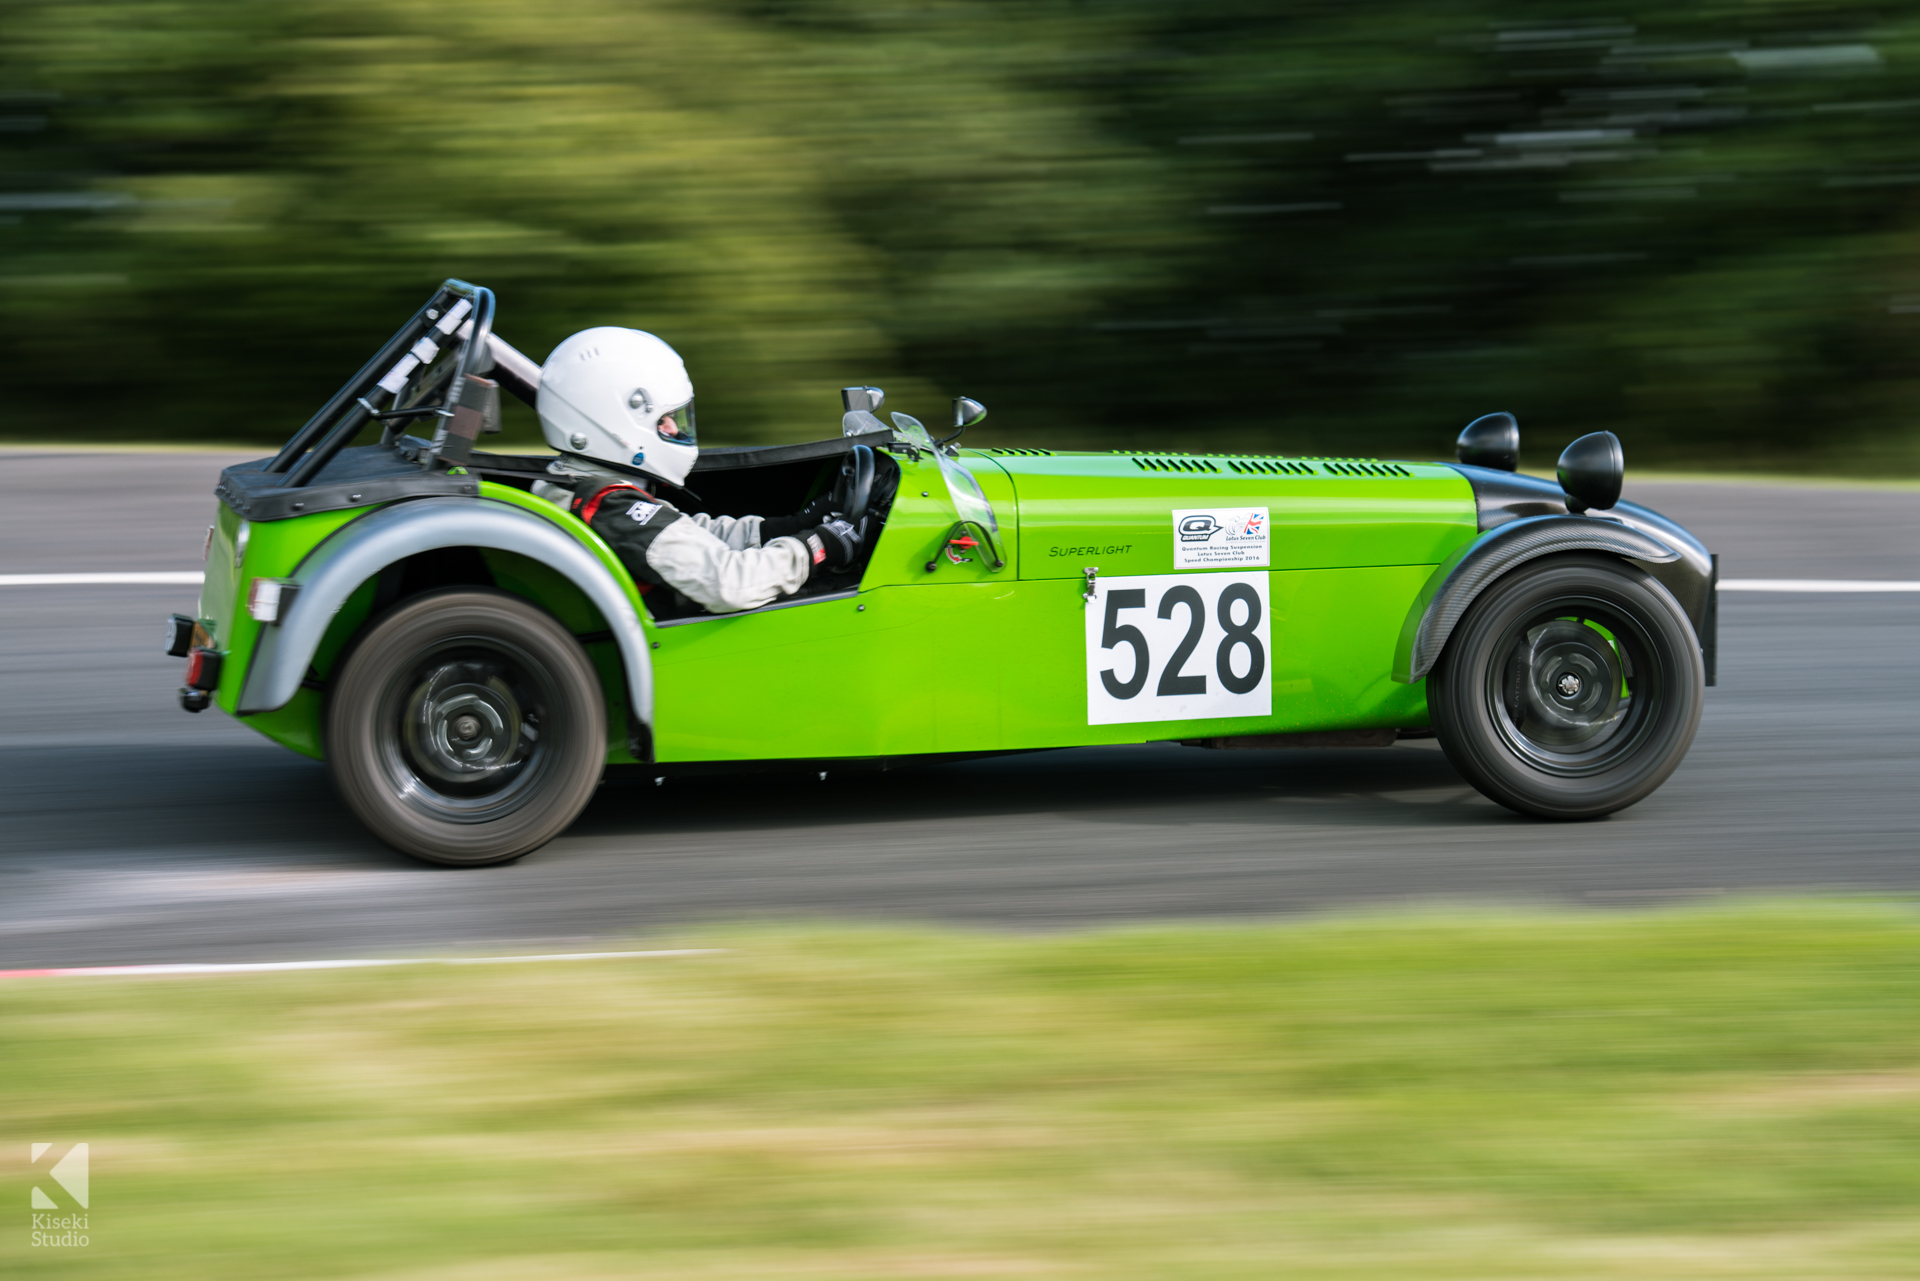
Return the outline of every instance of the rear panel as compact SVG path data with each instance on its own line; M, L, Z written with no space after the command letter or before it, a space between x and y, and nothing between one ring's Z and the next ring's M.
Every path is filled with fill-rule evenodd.
M262 522L246 522L224 502L217 505L197 617L208 639L201 642L223 654L219 686L214 693L214 705L233 715L261 627L246 611L247 586L254 578L288 578L308 553L335 530L368 513L372 508L323 512L291 519ZM306 755L320 757L320 699L315 691L303 689L285 709L238 718L245 724Z

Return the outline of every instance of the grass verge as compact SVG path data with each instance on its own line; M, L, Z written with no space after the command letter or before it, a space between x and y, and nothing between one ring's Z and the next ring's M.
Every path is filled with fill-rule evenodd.
M1439 915L1333 920L1273 927L1178 927L1037 938L826 928L726 932L692 940L727 955L541 966L442 967L158 980L35 980L0 987L0 1128L19 1149L11 1222L0 1218L0 1271L14 1277L686 1278L844 1277L1385 1278L1906 1277L1920 1262L1920 920L1899 904L1792 902L1642 915ZM89 1246L35 1249L28 1242L28 1143L90 1142Z

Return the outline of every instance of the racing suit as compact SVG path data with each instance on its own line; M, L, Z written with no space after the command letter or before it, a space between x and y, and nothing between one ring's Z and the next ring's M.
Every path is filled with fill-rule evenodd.
M557 475L568 477L572 483L535 482L534 493L574 512L609 544L638 583L670 586L713 613L752 610L798 590L817 572L848 567L858 552L859 536L850 524L830 517L824 498L794 516L769 518L758 516L733 517L681 512L638 486L636 478L575 464L549 467Z

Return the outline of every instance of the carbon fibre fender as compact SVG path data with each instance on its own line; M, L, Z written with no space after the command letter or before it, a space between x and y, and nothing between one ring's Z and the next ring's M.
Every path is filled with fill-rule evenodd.
M393 504L343 527L310 552L291 577L300 587L283 620L262 630L236 709L240 713L266 712L290 702L335 614L358 587L392 563L423 552L452 547L497 549L533 558L567 577L605 617L623 659L631 709L637 725L650 726L653 707L652 673L647 639L626 590L593 553L557 525L506 503L481 498L431 497Z
M1408 684L1429 674L1452 631L1483 589L1514 567L1549 554L1580 551L1604 552L1656 566L1681 560L1681 553L1652 535L1606 517L1567 514L1535 516L1508 521L1480 535L1435 569L1406 617L1396 649L1393 679Z

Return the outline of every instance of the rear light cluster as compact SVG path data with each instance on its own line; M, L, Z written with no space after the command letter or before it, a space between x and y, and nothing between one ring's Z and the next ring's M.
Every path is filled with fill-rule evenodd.
M184 682L178 693L181 706L189 712L199 712L211 705L212 693L219 688L223 654L212 646L212 637L191 617L174 613L167 621L165 653L189 659ZM249 616L260 623L274 625L284 620L298 592L299 584L290 579L254 578L248 586L246 606Z
M210 705L212 693L219 685L223 656L217 651L195 645L189 652L184 684L179 691L179 700L184 710L197 713Z
M170 656L188 658L185 682L178 692L181 706L189 712L200 712L211 704L212 691L218 688L221 672L223 654L209 645L200 642L212 640L193 617L177 614L168 616L165 652Z

